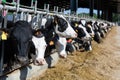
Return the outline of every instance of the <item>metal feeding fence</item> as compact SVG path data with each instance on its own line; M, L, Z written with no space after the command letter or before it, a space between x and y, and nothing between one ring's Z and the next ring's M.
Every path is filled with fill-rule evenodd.
M37 0L31 0L31 6L20 5L20 0L13 0L13 2L11 3L6 2L6 0L0 0L0 13L1 13L0 17L4 17L3 18L2 20L4 20L0 22L0 29L8 28L7 27L7 19L8 15L11 15L12 17L12 21L15 22L18 20L24 20L28 21L29 14L32 14L33 18L35 15L37 18L37 22L39 18L46 14L49 15L57 15L55 14L59 15L59 14L63 15L69 20L77 20L81 19L79 17L75 15L72 15L68 14L70 15L65 15L64 13L65 9L61 9L61 10L62 11L58 12L59 7L55 6L54 7L53 11L51 11L49 10L50 6L49 4L44 4L44 9L41 9L37 8L37 4L38 4ZM7 38L7 36L8 35L4 34L4 32L0 31L1 38L0 36L1 45L0 60L0 76L4 75L5 74L4 71L4 66L3 68L4 62L3 64L4 60L3 62L4 58L4 43ZM10 71L6 72L7 73ZM14 68L13 70L15 70Z
M33 16L31 17L37 17L37 22L35 23L38 23L39 19L43 17L45 15L53 16L54 15L65 15L63 16L67 18L66 19L70 21L70 20L79 21L80 19L93 20L93 18L86 16L82 15L84 16L78 17L78 15L70 14L64 14L65 9L62 8L61 10L58 6L54 6L54 7L53 11L50 11L50 5L48 4L44 4L44 9L41 9L37 8L37 4L38 4L37 0L31 0L31 6L27 6L23 5L20 4L20 0L13 0L12 3L6 2L6 0L0 0L0 29L4 29L7 28L7 23L8 17L9 15L13 17L10 17L13 22L15 22L19 20L23 20L28 21L29 15L29 14ZM5 74L15 70L23 66L20 66L9 71L5 71L3 65L4 65L3 61L4 63L3 59L4 61L4 51L5 53L4 46L5 40L7 40L7 36L4 32L0 31L0 40L1 44L0 48L1 46L0 59L0 76L5 75ZM2 18L4 19L1 19Z

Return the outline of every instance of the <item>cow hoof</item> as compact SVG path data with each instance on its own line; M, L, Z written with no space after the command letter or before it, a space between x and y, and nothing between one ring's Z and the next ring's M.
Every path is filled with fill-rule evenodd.
M60 54L60 56L59 54L60 58L67 58L67 55L65 54Z
M33 64L39 66L39 65L43 65L47 63L46 62L45 59L38 59L34 61Z

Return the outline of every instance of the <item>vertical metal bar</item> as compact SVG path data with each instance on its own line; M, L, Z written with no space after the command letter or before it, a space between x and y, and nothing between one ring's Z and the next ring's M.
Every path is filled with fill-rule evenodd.
M57 5L56 10L58 14L58 11L59 7Z
M2 43L2 49L0 59L0 77L3 73L3 65L4 53L4 41L0 42Z
M44 4L44 10L46 10L46 4Z
M28 11L26 14L26 21L28 21L29 15Z
M31 7L33 7L33 0L31 0Z
M35 9L34 8L35 11L35 15L37 11L37 0L35 2L35 7L34 5Z
M3 27L6 28L7 28L7 14L8 10L4 10L6 15L4 17L4 22Z
M16 10L18 13L19 10L20 0L17 0Z
M0 75L4 74L3 73L3 66L4 54L4 40L2 40L2 49L0 59ZM3 28L6 28L7 26L7 10L5 10L5 4L3 7L2 15L4 19L3 23L1 24L3 24Z
M14 3L14 0L12 0L12 3Z
M17 15L19 11L20 0L17 0L16 4L17 2L16 7L16 12L14 12L13 17L13 22L16 22L17 20Z
M24 16L24 12L22 11L20 15L20 20L25 20L22 18L24 18L23 14Z
M2 28L2 20L3 22L2 14L2 10L0 10L0 19L1 17L0 22L0 28Z
M54 13L55 11L56 5L55 7L54 5Z
M49 12L49 4L47 4L47 12Z
M15 11L13 14L13 22L16 22L17 20L17 13Z

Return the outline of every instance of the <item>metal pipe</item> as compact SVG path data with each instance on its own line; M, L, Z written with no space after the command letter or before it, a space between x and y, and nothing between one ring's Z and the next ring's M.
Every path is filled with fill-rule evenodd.
M47 5L47 12L49 12L49 7L50 7L48 3Z
M17 13L19 10L20 0L17 0L16 11Z
M21 11L25 12L32 13L34 14L34 10L33 9L23 8L19 7L19 12L23 12ZM38 11L38 8L36 11L36 14L39 14L37 13L42 14L46 14L51 15L51 14L55 15L59 13L53 13L55 12L52 13L44 11ZM5 9L8 9L10 11L11 10L12 11L16 11L16 7L15 6L5 5ZM0 9L4 8L3 7L0 3ZM63 16L68 17L67 15L65 15ZM71 16L69 14L69 17L73 17ZM78 18L77 16L76 18Z
M4 41L2 41L2 49L0 59L0 77L3 73L3 65L4 53Z
M36 15L37 9L37 0L35 2L34 11Z

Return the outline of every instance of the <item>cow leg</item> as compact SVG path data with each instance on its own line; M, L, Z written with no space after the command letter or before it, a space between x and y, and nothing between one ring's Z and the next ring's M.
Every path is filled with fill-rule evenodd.
M66 49L66 45L67 43L66 38L59 37L59 39L55 44L55 46L60 56L60 57L65 58L67 57Z
M47 44L46 45L45 38L44 37L38 38L34 36L33 36L32 40L35 46L36 58L34 62L35 65L41 65L46 64L46 62L44 58L46 48Z

